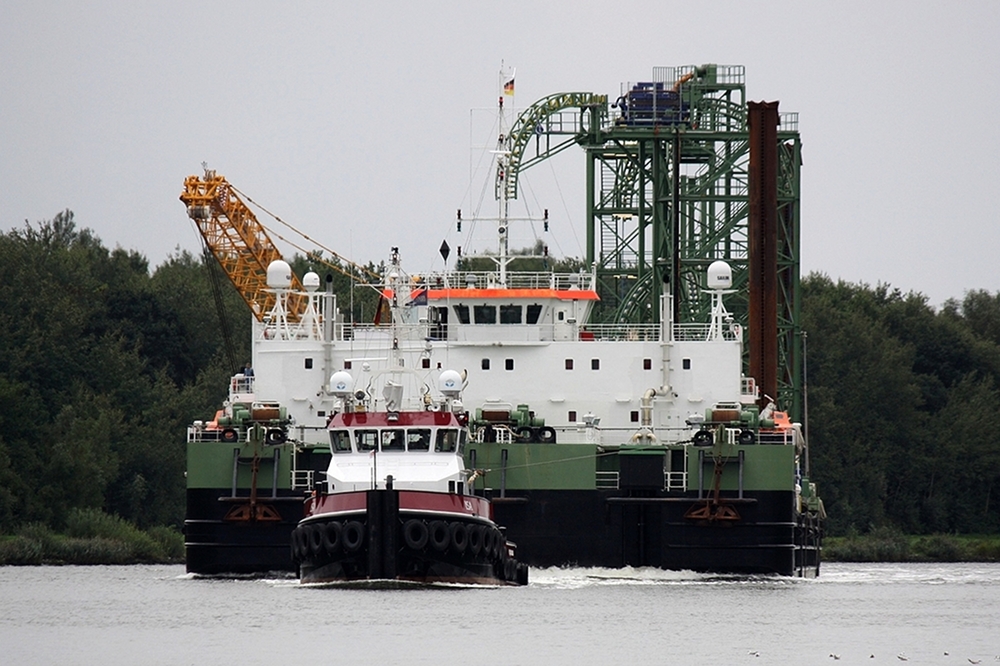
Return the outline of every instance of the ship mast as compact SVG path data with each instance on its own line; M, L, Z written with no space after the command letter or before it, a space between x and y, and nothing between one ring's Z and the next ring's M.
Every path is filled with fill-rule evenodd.
M498 119L498 134L496 156L495 197L498 204L497 232L498 238L498 269L499 287L507 288L507 270L510 262L508 238L509 234L509 198L505 180L510 171L511 149L509 131L510 126L504 108L504 99L508 96L513 99L515 70L506 70L502 64L499 72Z

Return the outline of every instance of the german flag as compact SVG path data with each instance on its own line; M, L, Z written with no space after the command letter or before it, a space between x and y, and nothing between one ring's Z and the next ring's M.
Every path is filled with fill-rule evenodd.
M515 81L513 77L503 85L503 91L505 95L514 95L514 87Z

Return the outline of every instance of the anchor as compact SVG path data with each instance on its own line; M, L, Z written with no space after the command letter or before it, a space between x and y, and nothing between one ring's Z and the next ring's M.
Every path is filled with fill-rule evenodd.
M737 521L741 519L740 514L732 504L720 498L720 491L722 471L725 463L721 455L717 451L714 457L714 483L712 497L701 502L696 503L685 513L684 518L692 520L698 520L711 522L726 521Z
M248 431L248 438L253 446L253 457L251 465L251 482L249 502L235 505L224 516L224 521L239 522L281 522L281 517L277 510L269 503L259 502L257 496L257 486L261 447L264 437L264 428L259 424L254 424Z

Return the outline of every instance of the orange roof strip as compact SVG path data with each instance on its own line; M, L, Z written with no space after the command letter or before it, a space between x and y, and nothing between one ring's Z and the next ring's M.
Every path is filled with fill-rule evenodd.
M505 289L501 288L485 289L451 288L453 289L427 289L428 299L433 300L460 299L485 299L506 300L519 298L526 299L547 299L596 301L600 299L595 290L565 290L534 288L523 288ZM409 296L409 300L415 299L424 289L418 288L412 290ZM386 288L381 293L386 299L391 299L393 295L393 290Z
M543 299L576 300L600 300L595 290L566 290L527 288L501 289L503 288L485 289L451 288L453 289L432 289L428 291L428 300L463 299L461 300L478 299L507 300L512 299ZM414 297L419 291L413 291Z

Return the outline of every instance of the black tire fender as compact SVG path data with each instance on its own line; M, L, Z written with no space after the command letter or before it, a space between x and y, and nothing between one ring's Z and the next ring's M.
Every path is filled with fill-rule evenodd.
M712 445L714 438L712 433L706 430L700 430L693 436L693 442L695 446L708 446Z
M314 558L318 558L322 556L324 552L323 545L324 538L322 525L315 524L306 526L309 537L309 554Z
M451 545L455 552L462 553L467 549L469 538L468 529L465 523L459 522L453 522L450 526Z
M447 549L451 537L449 528L447 522L436 520L430 523L429 528L429 539L433 548L438 551L443 551Z
M403 537L407 547L413 550L421 550L426 547L429 537L429 533L427 525L422 520L416 519L410 519L403 525Z
M341 538L344 549L348 552L354 552L358 550L364 542L365 536L365 527L361 522L352 520L347 522L342 529Z
M468 527L468 547L473 556L477 556L482 551L484 539L484 530L483 526L477 525Z
M323 546L326 553L331 556L337 553L341 546L342 525L337 521L332 521L323 526Z
M309 537L308 532L305 526L301 525L295 528L293 535L296 545L297 553L300 560L304 560L307 559L309 552Z
M537 438L540 443L556 443L556 431L551 426L544 426L539 428Z

